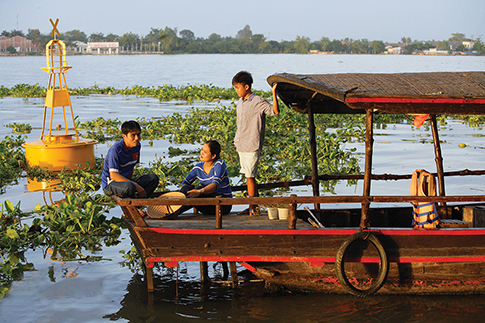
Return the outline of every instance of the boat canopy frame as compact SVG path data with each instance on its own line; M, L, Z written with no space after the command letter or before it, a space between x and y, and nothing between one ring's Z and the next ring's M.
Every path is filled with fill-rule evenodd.
M443 161L440 147L436 115L485 115L485 72L432 72L428 73L406 73L384 74L362 73L330 74L317 74L305 75L282 73L271 75L266 79L270 86L277 82L276 92L281 101L291 109L308 115L312 171L311 182L314 196L319 196L319 181L314 114L366 114L364 182L360 229L365 230L369 228L368 213L372 198L370 195L372 175L373 137L373 117L376 113L383 114L392 114L429 115L433 137L439 196L445 196ZM315 209L320 209L319 204L315 202Z

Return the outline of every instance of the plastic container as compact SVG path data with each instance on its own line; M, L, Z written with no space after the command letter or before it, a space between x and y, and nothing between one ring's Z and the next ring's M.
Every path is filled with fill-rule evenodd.
M267 209L268 214L268 218L271 220L275 220L279 219L279 213L277 208L269 207Z
M287 208L278 208L278 216L279 220L287 220L288 218L289 209Z

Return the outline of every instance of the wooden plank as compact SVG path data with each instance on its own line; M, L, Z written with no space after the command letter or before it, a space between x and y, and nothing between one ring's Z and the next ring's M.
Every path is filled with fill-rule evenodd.
M367 110L366 115L366 123L365 146L365 163L363 193L363 197L369 197L371 188L372 163L373 153L373 110ZM362 203L361 219L360 224L360 229L363 230L367 229L369 225L368 217L368 213L370 205L370 200L367 198L363 198Z
M212 198L182 199L123 199L118 202L121 206L136 206L159 205L218 205L237 205L256 204L260 205L271 204L291 204L289 203L306 204L320 203L324 204L345 203L380 202L385 203L410 202L416 201L421 202L485 202L485 195L441 196L428 197L424 196L366 196L350 195L348 196L314 196L266 197L236 198L224 198L220 199Z
M311 156L312 178L311 185L312 183L313 196L319 196L318 166L317 152L316 137L316 129L314 121L314 117L311 100L315 96L312 96L308 101L307 105L309 136ZM314 206L315 209L319 209L320 207L318 203L315 203Z
M238 275L237 271L236 264L233 260L231 263L230 261L231 279L232 283L232 287L235 288L238 286Z
M444 196L446 195L445 191L444 174L443 161L440 144L437 124L436 115L432 114L434 115L430 115L431 125L432 129L433 141L435 156L435 162L437 169L438 186L439 196ZM446 202L441 202L442 206L446 205Z
M289 208L288 225L288 229L292 230L296 229L297 218L296 207L297 207L296 203L291 203L290 205L289 203ZM291 195L295 197L297 195Z
M215 216L215 228L217 229L221 229L222 227L222 213L220 204L218 204L216 205Z
M462 217L463 221L467 222L472 227L485 227L485 207L483 206L477 205L475 206L467 206L463 208L463 215Z
M184 233L168 232L161 233L145 228L140 234L148 247L145 251L145 257L195 257L200 256L215 257L246 256L269 257L334 257L339 247L355 230L335 230L325 229L312 231L308 234L295 235L293 230L272 234L268 229L266 236L261 229L253 234L249 231L243 230L239 231L233 230L223 233L219 230L188 231ZM456 234L461 232L467 233L466 229L441 229L434 232L420 232L411 229L404 231L408 233L390 230L374 232L385 248L389 258L411 261L413 257L417 257L434 261L443 261L442 258L451 257L485 257L485 234L478 235Z

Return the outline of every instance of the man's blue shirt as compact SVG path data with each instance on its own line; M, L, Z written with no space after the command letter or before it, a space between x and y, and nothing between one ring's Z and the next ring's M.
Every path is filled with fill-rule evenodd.
M104 163L102 171L102 186L103 190L112 180L110 178L110 171L117 172L128 179L131 174L135 166L139 164L140 158L140 154L141 144L133 148L128 152L125 147L122 139L112 145L108 150Z

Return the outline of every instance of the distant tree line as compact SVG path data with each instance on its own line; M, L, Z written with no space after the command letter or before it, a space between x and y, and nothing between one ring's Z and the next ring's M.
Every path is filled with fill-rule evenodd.
M348 38L337 40L331 40L324 36L320 40L311 42L309 37L298 36L292 41L280 41L268 40L261 34L253 34L248 24L243 29L238 31L235 37L223 37L219 34L213 33L207 38L196 37L191 30L185 29L178 32L177 28L164 27L165 29L152 28L147 35L142 36L129 32L121 36L113 34L93 33L88 36L80 30L73 30L62 33L60 39L64 41L67 46L75 46L73 42L77 41L86 42L119 42L122 52L146 52L175 54L180 53L232 53L236 54L249 53L290 53L305 54L310 51L355 54L376 54L383 53L386 49L386 45L383 41L363 39L355 40ZM464 34L454 33L450 39L432 43L412 40L408 37L403 37L397 46L401 46L406 54L411 54L417 51L431 48L448 49L450 41L462 41L467 40ZM26 36L22 31L14 30L10 32L3 31L1 35L9 37L19 35L31 40L39 48L44 48L46 43L51 39L50 34L43 34L37 29L29 29ZM476 41L472 49L480 54L485 54L485 45L480 41Z

